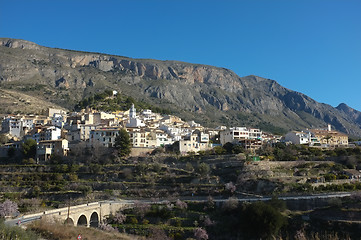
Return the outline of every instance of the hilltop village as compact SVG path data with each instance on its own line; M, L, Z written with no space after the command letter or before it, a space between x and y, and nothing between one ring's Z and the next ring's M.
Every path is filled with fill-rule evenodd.
M10 151L21 151L22 143L28 139L33 139L37 142L36 161L40 162L48 160L53 154L64 156L82 143L89 147L103 146L109 148L113 147L120 130L124 128L128 132L132 147L131 156L143 156L150 153L155 149L171 147L181 154L195 153L210 150L217 146L222 146L227 143L235 144L253 152L265 145L271 146L280 141L289 144L301 144L316 147L329 148L349 146L348 135L332 130L330 125L325 129L307 129L303 131L292 131L283 136L279 136L264 132L260 129L247 127L230 127L220 126L212 129L204 127L193 121L184 122L181 118L171 115L155 113L148 109L137 111L133 104L130 109L126 111L106 112L98 111L87 108L80 111L68 113L60 109L49 108L46 115L10 115L3 117L1 133L7 137L7 143L0 147L0 157L8 157Z
M119 199L134 203L129 209L120 209L106 216L93 212L88 216L82 215L74 218L73 225L99 227L103 235L110 231L150 237L162 234L162 239L208 239L199 236L200 232L212 239L229 239L240 234L260 237L257 231L252 230L246 223L257 213L265 214L251 225L268 229L267 224L279 223L277 229L264 231L262 236L281 235L308 225L313 226L319 222L328 223L321 230L334 227L339 219L354 221L359 208L358 192L361 188L361 167L360 148L354 145L360 142L349 143L348 136L332 129L330 125L322 129L307 129L288 132L282 136L269 133L257 128L241 126L207 128L194 121L185 121L166 110L134 101L130 98L108 91L84 99L75 106L76 111L70 112L60 109L50 108L42 115L5 115L1 122L0 145L0 195L5 201L0 204L0 209L12 203L14 211L3 213L11 222L19 222L9 218L18 216L18 208L22 214L36 212L42 217L47 213L56 212L56 216L62 217L66 215L48 209L62 207L68 212L70 200L74 208L107 202L111 205ZM339 214L335 220L332 214L320 220L317 214L324 215L316 206L331 206L334 201L341 201L339 209L348 209L349 201L357 207ZM249 203L247 199L271 199L263 196L274 196L296 194L296 199L287 201L274 198L264 203L260 201ZM42 222L38 225L30 225L30 229L38 233L51 233L64 225L48 225L47 230L42 229ZM311 203L298 198L299 194L323 194L325 201L312 197ZM342 194L328 195L330 191L341 192L350 191L348 200L339 200ZM310 227L302 230L306 236L312 236L314 229ZM345 237L359 234L350 230L343 233ZM34 216L30 214L17 218L23 221ZM144 203L148 199L155 199L151 204ZM159 204L159 199L165 199L166 204ZM234 227L231 223L236 223L241 229ZM348 223L339 227L345 229ZM266 224L262 219L270 219Z

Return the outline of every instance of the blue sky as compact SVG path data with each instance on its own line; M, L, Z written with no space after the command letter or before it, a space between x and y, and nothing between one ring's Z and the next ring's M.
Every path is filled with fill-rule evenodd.
M342 101L361 112L361 0L241 0L235 1L189 0L102 0L0 0L0 36L28 40L44 46L105 53L138 58L148 58L164 60L175 60L212 65L231 69L239 75L244 76L252 74L275 80L285 87L305 94L320 102L336 106Z

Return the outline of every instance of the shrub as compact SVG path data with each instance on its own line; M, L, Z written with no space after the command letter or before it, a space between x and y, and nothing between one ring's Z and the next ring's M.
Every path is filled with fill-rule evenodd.
M138 221L136 217L132 217L129 219L129 223L132 224L138 224Z
M286 204L284 200L281 200L279 199L275 196L273 196L271 200L269 202L270 205L274 208L280 211L282 211L286 210Z
M208 164L204 163L200 163L197 167L197 172L203 177L207 176L209 174L210 170L210 168Z
M244 207L243 214L243 225L242 223L243 231L250 237L266 239L270 239L278 234L279 231L287 222L284 216L272 206L267 204L263 202L258 202L249 204Z
M92 189L91 186L83 185L79 185L81 186L78 186L76 190L80 191L85 195L89 195L87 194L91 193Z
M185 167L185 171L186 170L190 172L193 172L194 170L194 169L193 165L189 162L187 162Z
M41 204L41 200L36 198L32 198L30 199L24 199L20 200L19 205L19 210L22 212L27 212L32 210L33 211L38 210Z
M325 181L329 181L336 180L336 175L331 173L327 173L329 174L324 175Z
M27 230L26 231L23 229L16 226L15 227L11 227L7 225L5 225L1 220L0 223L0 239L5 240L21 239L22 240L37 240L38 238L35 233Z
M206 206L207 209L210 210L215 208L215 204L214 199L210 196L208 196Z
M226 152L226 151L223 147L219 146L217 146L213 148L214 154L219 155L225 154Z
M165 206L153 206L152 209L147 215L148 216L164 219L169 219L173 217L174 217L174 213L169 207Z

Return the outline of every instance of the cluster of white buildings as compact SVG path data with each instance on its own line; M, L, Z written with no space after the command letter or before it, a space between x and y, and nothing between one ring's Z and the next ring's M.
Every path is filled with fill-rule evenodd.
M206 151L217 145L212 143L211 139L218 140L223 145L228 142L239 144L248 149L257 148L261 146L265 135L259 129L242 127L227 128L225 127L219 127L215 129L207 129L196 123L194 121L186 122L175 116L154 113L150 110L143 110L138 115L134 105L127 111L120 111L112 113L108 113L91 110L84 110L80 112L67 113L58 109L48 109L48 116L40 116L32 115L22 116L18 115L5 117L2 122L2 128L1 132L6 134L14 140L10 143L6 144L0 148L0 157L6 156L7 150L12 147L17 148L21 148L21 141L31 138L37 142L37 160L41 161L49 159L52 154L66 155L75 146L81 142L85 142L89 146L96 146L113 147L120 129L125 128L129 134L130 139L133 146L133 150L139 154L150 152L156 148L174 144L179 150L181 154L192 152Z
M66 155L75 146L81 142L86 142L87 146L95 146L114 147L116 138L122 128L127 129L135 154L142 154L153 150L158 147L163 147L169 145L175 145L182 154L209 150L215 146L214 141L218 142L222 145L229 143L241 145L246 149L256 149L261 147L264 142L274 142L278 139L271 134L263 133L260 129L243 127L236 127L228 128L221 126L214 129L205 128L193 121L186 122L175 116L154 113L150 110L143 110L138 114L133 104L128 111L121 111L110 113L100 112L92 110L84 110L80 112L67 113L58 109L49 109L47 116L27 115L8 116L3 119L1 132L11 137L13 141L0 147L0 157L7 156L9 148L21 148L21 142L31 138L37 142L37 160L41 161L49 159L52 154ZM326 129L316 129L301 131L292 131L286 134L281 140L295 144L305 144L311 146L348 146L348 136L332 130L330 126Z
M284 142L289 142L293 144L301 144L316 147L325 147L323 148L332 147L346 147L349 145L348 141L348 137L347 135L331 129L331 125L328 125L328 127L324 129L309 129L302 131L292 131L287 133L284 137Z

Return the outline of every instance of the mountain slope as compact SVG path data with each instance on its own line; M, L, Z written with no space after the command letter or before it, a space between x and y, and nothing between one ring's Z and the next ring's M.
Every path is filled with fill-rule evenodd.
M173 61L162 61L146 59L133 59L125 57L94 53L81 52L43 47L27 41L2 38L0 42L0 88L5 89L10 88L14 91L23 92L69 108L86 96L107 89L113 89L140 100L169 109L187 119L193 118L202 123L211 126L219 124L236 125L248 125L261 127L266 130L278 131L311 127L325 127L328 123L338 130L356 136L361 136L360 112L342 105L336 108L326 104L319 103L303 94L284 88L275 81L255 76L240 77L230 70L211 66Z

